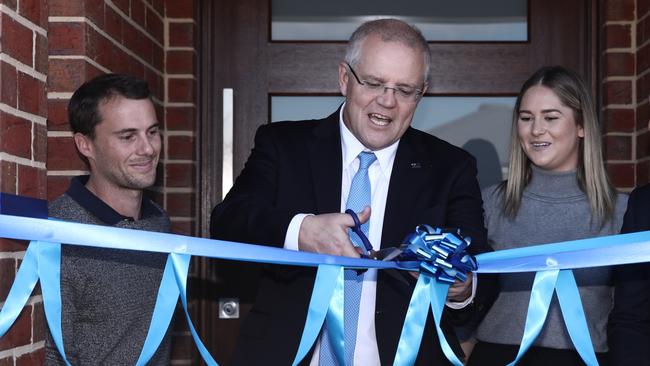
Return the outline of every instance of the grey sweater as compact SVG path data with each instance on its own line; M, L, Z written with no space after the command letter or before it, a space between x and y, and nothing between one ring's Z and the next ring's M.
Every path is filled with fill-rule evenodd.
M134 365L141 351L149 326L167 255L159 253L62 245L61 274L62 326L65 350L71 365ZM69 221L92 224L108 225L67 194L65 194L51 203L49 209L50 216ZM162 209L149 200L144 205L141 219L136 221L125 218L111 226L151 231L167 232L171 229L169 219ZM159 349L148 365L169 365L170 335L169 331ZM64 365L49 333L46 342L45 365Z
M532 180L524 191L521 206L514 220L502 216L501 196L496 185L482 191L489 242L495 250L499 250L615 234L619 232L627 201L627 195L618 193L613 220L601 228L598 222L591 222L591 210L586 195L579 189L575 172L561 173L552 173L533 168ZM534 273L500 274L501 293L478 328L477 337L480 341L503 344L519 345L522 338ZM596 352L607 352L606 328L608 315L612 307L611 267L600 267L574 270L587 320L590 335ZM547 319L535 345L549 348L570 349L574 348L565 327L557 297L553 295Z

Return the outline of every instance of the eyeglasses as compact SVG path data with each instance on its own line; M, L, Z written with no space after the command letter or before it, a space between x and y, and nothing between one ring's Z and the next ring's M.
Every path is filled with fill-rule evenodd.
M393 90L397 100L401 102L413 102L418 101L421 96L423 95L424 91L413 87L405 86L390 87L383 83L366 80L360 80L356 73L349 63L345 63L351 72L358 84L364 87L367 92L375 96L378 96L384 93L389 89Z

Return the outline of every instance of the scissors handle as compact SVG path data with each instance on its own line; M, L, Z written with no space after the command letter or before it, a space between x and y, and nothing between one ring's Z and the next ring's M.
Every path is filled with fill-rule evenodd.
M374 249L366 236L363 232L361 228L361 223L355 211L348 209L344 212L351 215L354 221L355 225L351 228L357 235L363 244L362 250L363 250L365 255L367 255Z

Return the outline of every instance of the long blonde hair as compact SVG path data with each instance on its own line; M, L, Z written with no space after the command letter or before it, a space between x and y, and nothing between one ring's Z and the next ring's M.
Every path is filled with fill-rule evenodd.
M581 77L574 72L561 66L539 68L524 84L518 95L513 112L510 145L510 155L508 179L502 183L499 190L503 197L502 203L505 215L509 217L515 217L520 207L523 193L531 178L531 162L526 155L519 140L517 129L518 117L522 99L524 95L531 87L539 85L547 87L553 91L564 105L572 109L576 123L584 129L584 138L580 140L577 173L578 186L587 196L592 212L592 220L598 220L601 226L612 218L615 208L616 192L610 182L605 169L602 153L601 134L593 101L589 90Z

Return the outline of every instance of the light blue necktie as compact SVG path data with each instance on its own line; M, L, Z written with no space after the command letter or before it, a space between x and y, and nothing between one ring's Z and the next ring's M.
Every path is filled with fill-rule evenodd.
M356 343L356 336L362 285L364 274L359 274L354 270L345 270L344 277L345 277L344 320L345 362L346 365L353 365L354 351ZM368 168L376 159L375 153L363 151L358 155L359 161L359 168L352 180L346 205L346 209L351 209L356 212L362 211L366 206L370 206L371 200L371 187L368 172ZM321 339L320 362L320 366L332 366L337 365L336 359L330 341L326 325ZM350 230L349 235L354 245L358 247L363 247L361 240ZM368 237L369 224L369 220L361 226L363 233Z

